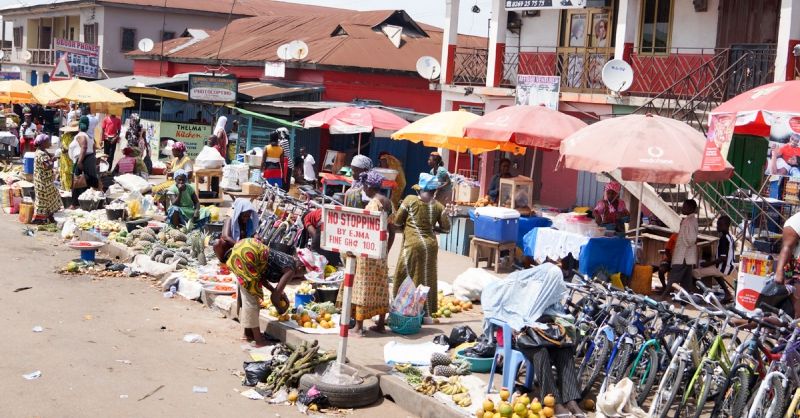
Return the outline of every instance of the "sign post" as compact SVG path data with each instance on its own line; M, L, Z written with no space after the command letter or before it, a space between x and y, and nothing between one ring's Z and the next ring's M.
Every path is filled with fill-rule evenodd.
M346 351L351 313L351 300L357 257L366 257L376 259L386 258L388 245L388 218L385 212L373 211L330 205L324 205L323 210L323 227L321 233L321 247L327 250L341 253L346 255L345 271L343 286L342 310L340 318L340 342L337 354L337 362L343 365L346 361Z
M188 81L188 96L190 101L199 101L217 103L235 103L238 91L238 82L236 77L231 75L223 76L206 75L190 74Z

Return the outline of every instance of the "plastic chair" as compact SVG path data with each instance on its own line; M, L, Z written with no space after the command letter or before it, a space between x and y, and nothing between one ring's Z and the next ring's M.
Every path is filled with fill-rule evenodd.
M502 355L503 359L502 386L513 392L513 391L520 365L524 362L526 366L526 372L525 387L531 388L533 381L533 368L531 363L520 351L512 349L512 337L513 331L509 325L503 321L496 319L488 318L489 322L494 325L502 328L502 346L498 343L494 356L492 364L488 383L487 394L490 393L493 387L493 381L497 365L498 357Z

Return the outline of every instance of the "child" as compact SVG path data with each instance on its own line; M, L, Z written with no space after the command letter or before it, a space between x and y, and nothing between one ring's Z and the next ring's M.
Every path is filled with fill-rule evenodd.
M669 276L668 289L674 283L680 284L683 288L689 292L694 292L694 285L692 272L697 262L697 247L698 223L696 215L697 207L697 202L691 198L683 202L681 211L684 216L681 222L672 257L672 263Z
M716 257L714 260L706 261L700 264L700 268L693 270L693 277L698 280L707 277L713 277L725 293L724 303L732 301L733 297L725 278L733 272L735 267L734 252L734 238L729 232L731 220L728 216L723 215L717 221L717 231L719 234Z

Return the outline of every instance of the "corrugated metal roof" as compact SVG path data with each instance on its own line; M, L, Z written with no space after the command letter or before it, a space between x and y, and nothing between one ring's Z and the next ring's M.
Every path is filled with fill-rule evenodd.
M233 14L239 16L257 16L299 14L323 14L343 10L341 9L320 6L297 4L271 0L235 0ZM7 12L21 11L42 6L47 6L91 4L121 5L139 7L165 8L165 0L33 0L17 0L12 4L0 6L0 10ZM167 0L166 9L176 9L200 11L210 13L228 14L231 10L231 6L234 0Z
M188 75L184 74L180 74L173 77L150 77L131 75L133 76L125 76L94 81L92 82L114 90L119 90L126 89L130 87L139 87L162 86L184 83L188 82Z
M230 23L226 33L223 29L210 33L208 38L165 55L169 58L201 62L215 61L232 62L253 61L257 62L278 61L277 48L283 44L298 39L308 43L310 54L301 62L318 65L354 67L414 72L417 58L427 55L439 57L441 53L442 30L428 25L416 25L404 11L389 10L362 12L343 10L315 16L301 15L265 16L239 19ZM379 27L384 23L395 24L399 21L411 22L406 24L400 48L396 48ZM486 38L461 35L459 39L459 45L471 47L485 46ZM160 46L156 46L148 55L138 50L127 55L132 58L159 56ZM165 50L177 48L173 40Z
M238 84L238 93L241 95L247 96L252 100L266 100L272 97L283 96L320 90L324 89L322 87L310 86L306 85L300 86L283 86L266 82L244 82Z

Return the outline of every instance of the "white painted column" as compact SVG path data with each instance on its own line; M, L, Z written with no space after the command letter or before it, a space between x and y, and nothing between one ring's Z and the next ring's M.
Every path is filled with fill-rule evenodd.
M507 12L505 8L504 0L493 0L492 4L489 34L489 48L488 55L486 87L495 87L500 84L504 70L506 36L507 32Z
M453 77L455 55L457 43L460 0L445 0L445 19L443 31L440 84L444 85L452 83Z
M636 32L640 18L640 0L619 0L617 23L615 30L615 48L614 59L624 59L632 52L636 37Z
M800 0L782 0L779 23L777 46L777 53L775 62L774 81L777 82L784 81L788 79L794 79L794 66L795 61L793 53L794 46L800 44Z

